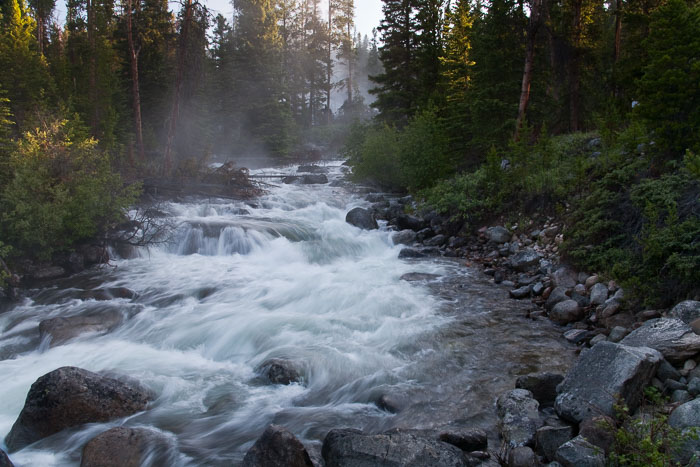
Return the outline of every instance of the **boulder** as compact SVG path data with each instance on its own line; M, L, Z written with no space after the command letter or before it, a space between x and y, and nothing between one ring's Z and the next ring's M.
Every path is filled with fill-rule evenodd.
M539 407L539 403L533 398L533 394L529 391L524 389L515 389L502 394L497 401L497 411L499 418L499 428L506 445L511 448L520 446L533 445L536 431L542 424L538 411Z
M593 305L602 305L607 300L608 296L608 290L607 286L601 283L595 283L592 287L590 291L590 303Z
M618 396L634 411L641 400L643 388L650 382L663 358L657 350L644 347L630 347L605 341L597 344L589 350L583 351L558 388L558 395L555 401L555 408L560 417L571 422L579 423L587 418L602 414L614 416L613 406L616 402Z
M535 250L527 248L517 253L510 258L510 267L517 271L524 272L530 269L539 264L540 256Z
M605 467L605 456L602 450L587 441L580 435L563 444L557 451L555 455L555 460L560 463L563 467Z
M585 285L587 289L591 289L593 286L599 282L599 276L595 275L592 275L587 278L585 282Z
M300 370L292 361L284 359L273 358L265 361L259 365L256 371L262 378L273 384L277 384L288 385L294 383L303 383L303 376Z
M401 411L405 408L410 405L410 400L400 394L393 394L382 394L376 402L377 407L388 412L393 413L397 413Z
M431 238L424 241L425 246L440 246L444 245L447 241L448 240L446 236L442 234L438 234Z
M35 271L31 274L31 279L38 281L49 280L59 278L65 276L67 273L65 269L59 266L47 266L49 267L40 268Z
M403 244L409 245L415 243L417 235L415 231L408 229L406 229L392 234L391 239L394 245Z
M104 422L133 414L146 409L148 403L154 396L143 388L75 367L62 367L41 377L32 385L23 408L5 440L10 453L67 428L88 423Z
M619 342L630 332L627 328L620 326L615 326L610 330L609 337L610 342Z
M680 363L696 355L700 350L700 336L694 333L688 325L678 318L662 318L646 321L643 325L626 336L620 343L624 345L635 347L649 347L657 350L662 353L667 360L673 363Z
M575 300L570 299L558 303L549 311L549 318L553 321L561 325L563 325L580 320L583 316L583 310Z
M349 429L333 429L327 435L323 443L322 453L326 467L396 467L400 466L413 467L433 466L458 467L473 465L468 456L455 446L441 441L423 437L414 433L397 430L385 433L373 435L365 434L357 430Z
M563 287L557 287L553 289L552 288L551 292L547 298L545 305L546 310L550 310L557 304L564 301L569 300L569 296L566 294L567 290Z
M378 225L374 216L372 212L368 209L357 207L349 211L346 216L346 222L350 224L359 228L368 230L377 229Z
M578 345L590 339L593 333L585 329L570 329L563 333L563 337L568 341L576 345Z
M579 434L590 443L600 448L607 454L614 443L615 437L614 433L616 426L615 421L610 417L600 415L584 420L580 425L579 430Z
M505 227L501 226L496 226L494 227L489 227L486 231L486 236L488 240L497 244L501 244L505 243L509 241L511 237L511 233Z
M178 453L173 440L159 432L150 429L121 427L116 427L102 433L91 440L85 445L82 452L81 467L139 467L145 465L176 465Z
M686 300L675 305L668 314L668 318L675 318L679 319L685 323L688 324L700 318L700 301Z
M0 449L0 467L14 467L13 463L10 460L6 453Z
M516 380L515 387L519 389L524 389L530 391L535 399L536 399L542 407L551 406L554 402L557 394L556 389L557 385L563 381L564 376L560 374L547 372L543 372L519 376Z
M480 429L462 429L458 430L445 431L439 434L439 439L442 441L460 448L463 452L483 451L487 449L488 444L488 440L486 432Z
M507 462L508 467L537 467L539 464L537 457L531 448L522 446L511 449L508 453Z
M412 230L417 232L425 228L427 224L424 220L414 216L408 214L402 213L396 217L396 225L399 229L404 230Z
M569 289L573 288L577 283L577 274L573 270L566 266L562 266L556 270L550 275L552 283L555 287L563 287Z
M267 427L261 436L248 451L243 460L242 467L313 467L313 464L307 451L303 445L293 434L283 427L274 424Z
M536 433L536 445L539 452L548 460L554 460L556 452L559 447L574 437L574 427L567 425L561 426L545 426L538 429Z
M700 440L695 436L689 435L693 430L700 431L700 398L696 398L677 407L671 414L668 420L669 424L674 428L682 431L684 435L685 440L679 448L677 455L677 460L683 465L698 465L696 464L688 464L695 455L695 463L700 456Z
M428 256L420 250L412 248L403 248L399 253L398 257L401 258L422 258Z
M530 295L531 287L532 286L527 285L522 287L515 289L510 290L509 293L510 296L515 299L520 299L528 297Z
M103 334L109 332L121 324L124 320L124 316L118 309L107 309L101 312L69 317L61 317L42 320L39 324L39 329L41 340L50 339L50 347L62 344L84 333L96 333Z

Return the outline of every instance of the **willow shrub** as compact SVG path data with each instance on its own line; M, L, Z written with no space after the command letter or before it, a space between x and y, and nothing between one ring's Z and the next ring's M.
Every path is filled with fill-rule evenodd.
M0 238L14 247L17 253L48 259L55 251L66 250L78 242L100 234L124 217L124 209L135 200L138 193L137 187L126 187L117 173L112 170L109 155L98 148L95 140L82 135L76 126L65 120L53 120L42 123L41 127L25 134L11 154L9 162L13 176L0 196Z

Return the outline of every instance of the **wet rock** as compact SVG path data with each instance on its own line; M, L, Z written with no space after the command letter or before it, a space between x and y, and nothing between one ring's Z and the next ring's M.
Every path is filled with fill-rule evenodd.
M303 445L293 434L283 427L278 425L269 425L262 435L248 451L243 460L242 467L313 467L313 464L307 451Z
M654 320L646 321L644 325L633 331L622 340L621 344L634 347L651 347L662 353L667 360L673 363L682 362L700 352L700 336L694 333L690 327L680 319L674 318L663 318Z
M615 438L614 434L616 426L615 421L610 417L600 415L584 420L579 427L579 434L590 443L598 447L607 454L614 442Z
M303 376L298 367L290 360L274 358L264 361L255 371L264 379L273 384L277 384L288 385L294 383L303 383Z
M394 245L403 244L408 245L412 244L416 241L417 235L413 230L406 229L392 234L391 238Z
M377 407L388 412L393 413L400 413L403 409L409 405L409 401L404 397L394 394L382 394L376 402Z
M511 237L511 233L505 227L501 226L496 226L494 227L489 227L486 231L486 236L488 240L497 244L501 244L505 243L509 241Z
M613 407L618 394L632 411L637 407L641 399L643 389L653 377L662 359L661 354L655 350L643 347L630 347L609 342L601 342L590 349L583 351L558 388L558 395L555 402L555 408L560 417L566 420L578 423L585 419L599 414L614 415Z
M41 281L54 279L62 277L67 274L66 270L62 267L58 266L47 266L49 267L40 268L35 271L31 274L31 279L37 281Z
M374 217L373 213L369 210L364 208L356 207L349 211L346 216L346 222L350 224L359 228L368 230L377 229L378 225Z
M556 287L563 287L569 289L573 288L577 283L577 274L571 269L569 267L563 266L554 271L550 276L552 281L552 284Z
M435 235L435 234L431 228L425 228L417 232L417 241L422 242L431 237Z
M583 316L583 311L577 302L569 299L558 303L553 307L549 313L549 318L556 323L563 325L580 320Z
M559 303L564 301L569 300L569 296L566 294L567 290L563 287L557 287L552 289L549 295L546 299L545 308L550 310Z
M98 313L68 317L53 318L41 321L39 325L40 339L50 339L50 346L53 347L64 343L82 334L89 333L94 333L103 334L111 331L118 326L124 321L124 316L118 309L107 309Z
M15 451L43 438L67 428L88 423L102 422L130 415L145 409L148 403L153 398L152 394L140 387L74 367L62 367L41 377L32 385L23 408L5 441L10 452Z
M10 460L6 453L0 449L0 467L14 467L13 463Z
M527 297L530 295L531 287L528 285L516 289L510 290L509 293L510 296L515 299L522 299Z
M428 256L420 250L411 248L403 248L399 253L398 257L401 258L422 258Z
M447 237L446 236L442 234L438 234L431 238L424 241L425 246L440 246L444 245L447 241Z
M460 430L453 430L440 433L439 438L442 441L455 446L465 452L482 451L487 449L488 443L487 435L485 431L478 429L462 429Z
M590 291L590 303L593 305L601 305L607 300L608 296L608 287L601 283L597 283L593 285Z
M536 456L532 449L528 447L522 446L514 448L509 451L507 461L508 467L537 467L539 464Z
M373 435L365 434L357 430L347 429L333 429L327 435L323 443L322 453L327 467L390 467L405 466L410 467L432 466L459 467L473 465L469 458L457 447L441 441L425 438L409 432L395 431Z
M514 270L522 272L528 271L534 267L539 264L540 256L535 250L528 248L517 253L510 258L510 265Z
M99 301L108 301L116 298L133 299L137 297L137 293L132 290L124 287L112 287L114 288L89 290L85 291L80 294L80 298L83 300L89 300L91 299Z
M535 373L519 376L516 380L515 387L519 389L524 389L530 391L535 399L544 407L552 405L557 395L556 390L557 385L563 381L564 376L560 374L548 372L543 372L539 373Z
M536 445L539 452L548 460L554 460L557 449L563 444L570 440L574 437L574 430L572 426L567 425L563 426L545 426L538 429L536 433Z
M533 394L529 391L524 389L515 389L502 394L497 401L497 410L499 418L499 427L505 443L510 447L515 447L529 445L533 445L536 431L542 424L538 413L539 403L533 398Z
M412 272L404 274L399 279L410 282L423 281L428 281L435 280L441 276L435 274L425 273Z
M399 229L404 230L412 230L416 232L420 231L425 228L426 228L427 224L424 220L414 216L407 214L400 214L396 219L396 224Z
M116 427L102 433L88 442L83 449L80 467L139 467L145 465L175 465L177 461L177 452L174 441L157 431L141 428Z
M679 319L685 323L688 324L700 318L700 301L686 300L675 305L668 314L668 318L675 318Z
M605 457L603 451L599 448L588 442L583 437L579 435L561 446L557 451L555 455L555 460L560 463L563 467L605 467Z

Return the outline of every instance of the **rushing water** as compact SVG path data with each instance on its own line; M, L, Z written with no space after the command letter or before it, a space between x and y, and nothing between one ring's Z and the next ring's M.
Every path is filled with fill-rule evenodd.
M362 231L343 222L349 208L366 204L345 185L281 185L250 204L220 200L192 200L167 204L164 208L179 226L171 243L138 251L134 258L115 260L110 264L31 292L23 302L0 315L0 436L5 437L21 409L30 386L39 376L64 365L130 376L154 391L157 396L147 411L125 419L66 430L13 454L12 459L18 466L78 465L83 444L100 432L117 425L151 427L170 435L178 444L180 465L235 465L270 422L284 425L311 447L318 447L329 428L354 427L370 431L401 427L432 429L447 426L490 426L494 424L493 403L496 394L511 388L516 375L536 371L565 369L572 357L572 350L559 339L560 331L548 323L526 320L524 304L506 299L506 291L487 282L479 272L456 260L400 260L387 230ZM125 316L122 324L107 334L86 334L59 346L39 341L38 324L48 318L100 313L117 309ZM302 367L306 384L264 385L254 370L268 358L288 358ZM125 287L138 293L137 298L104 300L85 298L84 290ZM380 410L374 402L386 394L406 407L396 415ZM399 280L407 272L431 273L437 276L417 283ZM340 177L340 163L330 163L331 181Z

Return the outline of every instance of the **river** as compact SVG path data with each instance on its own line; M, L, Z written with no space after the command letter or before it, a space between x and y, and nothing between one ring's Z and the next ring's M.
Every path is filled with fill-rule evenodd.
M174 201L162 207L178 226L172 242L140 250L130 257L30 291L24 300L0 315L0 435L4 438L19 414L31 384L44 373L68 365L135 378L158 395L148 410L127 419L70 429L40 441L10 456L17 466L78 466L83 444L101 432L118 425L149 427L163 431L177 441L180 465L235 466L269 423L283 424L309 446L318 448L327 430L337 427L353 427L375 432L397 427L432 429L449 426L481 426L493 436L495 396L512 387L516 375L537 371L564 371L573 359L573 348L561 339L561 329L547 322L525 319L527 304L507 299L507 291L458 259L397 259L401 247L392 245L389 230L362 231L344 222L348 209L369 204L348 184L332 182L342 177L341 162L328 162L330 185L280 185L252 202L209 199ZM105 312L116 309L125 317L123 323L107 334L86 334L59 346L39 341L38 322L48 318ZM304 384L268 385L256 376L256 367L271 357L293 360L303 369ZM85 299L85 290L125 287L137 293L136 298ZM376 400L386 394L405 407L397 415L377 408ZM433 274L425 280L409 282L399 278L410 271ZM275 168L275 172L295 173L296 167Z

